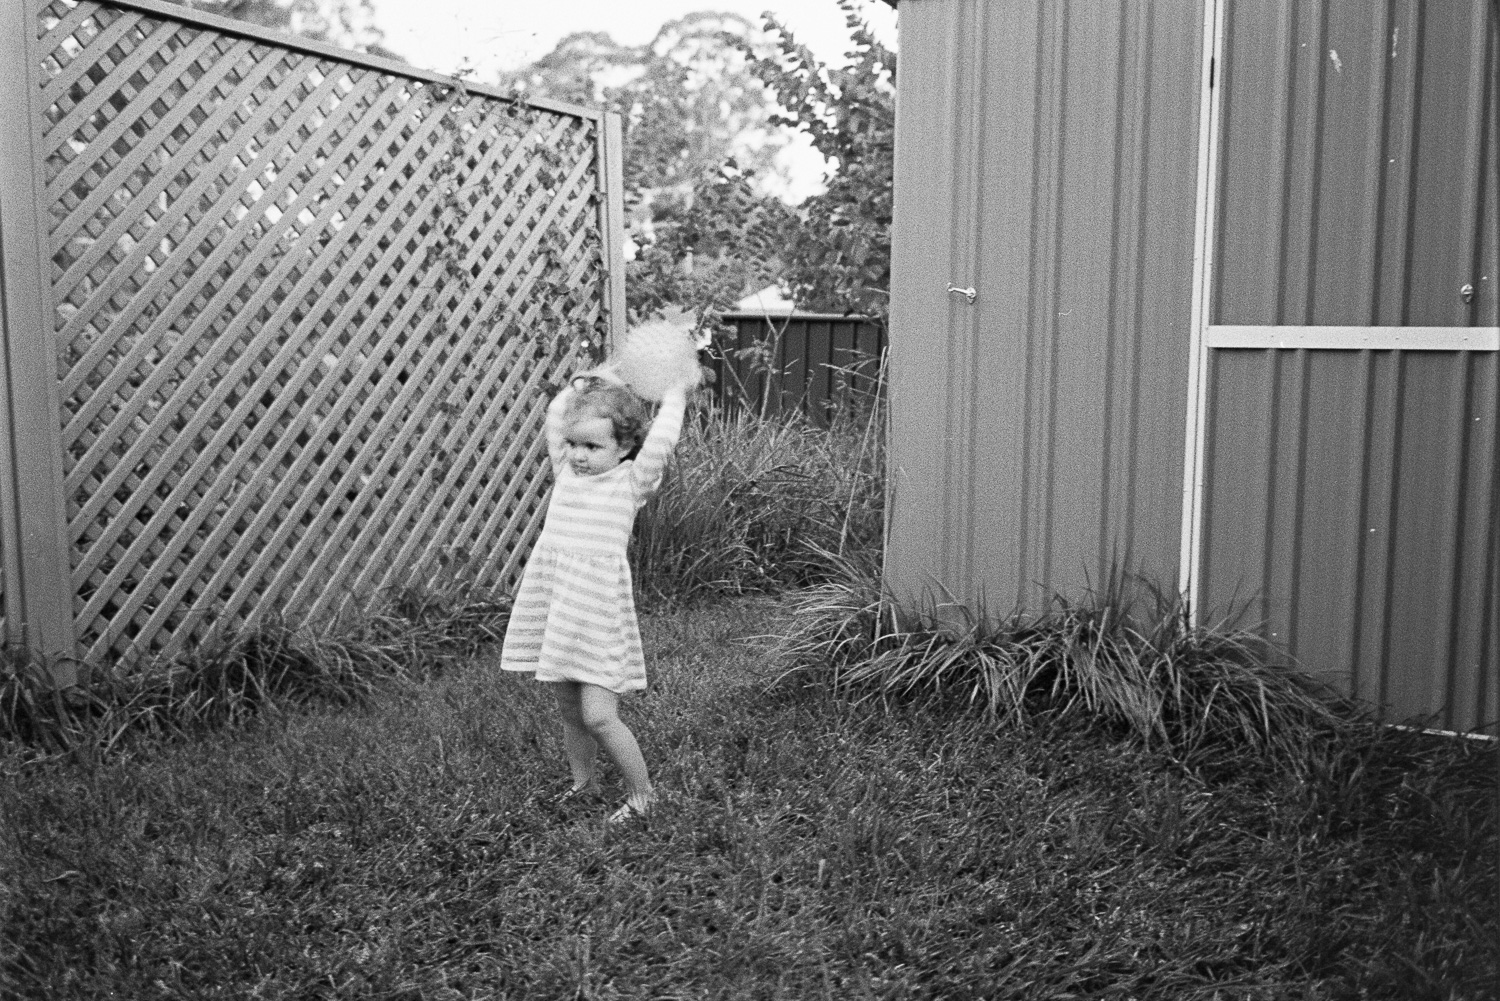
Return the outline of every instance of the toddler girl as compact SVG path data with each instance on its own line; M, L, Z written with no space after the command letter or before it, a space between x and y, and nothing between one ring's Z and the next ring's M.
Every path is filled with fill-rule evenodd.
M522 576L502 647L501 669L534 673L536 679L551 684L557 699L573 786L563 797L598 790L595 769L600 745L623 776L627 800L609 819L614 823L647 813L654 797L646 765L633 734L618 717L618 698L622 692L644 689L647 685L626 549L636 512L659 486L669 456L680 434L688 384L666 390L658 413L647 430L648 405L625 386L595 375L577 377L547 408L546 435L555 481L543 529Z

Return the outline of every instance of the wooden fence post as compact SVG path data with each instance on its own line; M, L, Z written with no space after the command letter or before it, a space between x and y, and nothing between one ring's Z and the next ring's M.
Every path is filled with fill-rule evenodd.
M56 685L76 682L76 650L63 486L60 424L43 169L40 158L39 67L36 52L36 4L8 2L0 4L0 547L4 568L5 642L25 645L48 659Z
M609 331L609 349L613 349L617 340L626 331L625 267L624 260L623 152L622 119L618 112L605 112L599 124L598 165L602 203L600 207L603 242L603 264L607 273L606 301Z

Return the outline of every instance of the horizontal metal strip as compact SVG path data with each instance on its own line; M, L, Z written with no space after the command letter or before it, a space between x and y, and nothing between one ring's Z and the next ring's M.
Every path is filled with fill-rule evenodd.
M1213 325L1207 331L1208 348L1342 350L1462 351L1500 351L1500 327L1443 327L1265 326Z
M796 310L790 312L781 309L768 311L738 310L719 314L720 319L727 321L759 321L766 320L777 324L788 319L795 321L828 322L871 324L877 322L874 317L858 314L807 312Z
M1478 732L1463 732L1450 730L1416 727L1399 724L1386 724L1387 728L1408 732L1412 732L1445 737L1458 737L1475 740L1500 741L1500 736Z

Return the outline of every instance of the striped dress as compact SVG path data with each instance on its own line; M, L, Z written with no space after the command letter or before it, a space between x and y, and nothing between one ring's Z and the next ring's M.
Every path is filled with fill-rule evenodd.
M635 459L595 476L576 475L565 460L562 422L563 396L548 409L547 435L555 481L543 528L522 576L504 638L500 665L503 670L533 672L537 681L581 681L617 692L645 689L647 682L626 550L636 512L659 487L665 467L680 434L684 405L679 395L663 402Z

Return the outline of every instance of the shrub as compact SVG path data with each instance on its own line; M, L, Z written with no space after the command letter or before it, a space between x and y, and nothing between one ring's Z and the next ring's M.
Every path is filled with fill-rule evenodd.
M644 598L683 600L726 594L775 593L828 579L824 551L846 554L880 549L883 529L883 454L879 407L836 414L829 428L821 429L796 412L770 417L739 410L714 409L688 421L663 485L639 515L630 551L637 587Z

